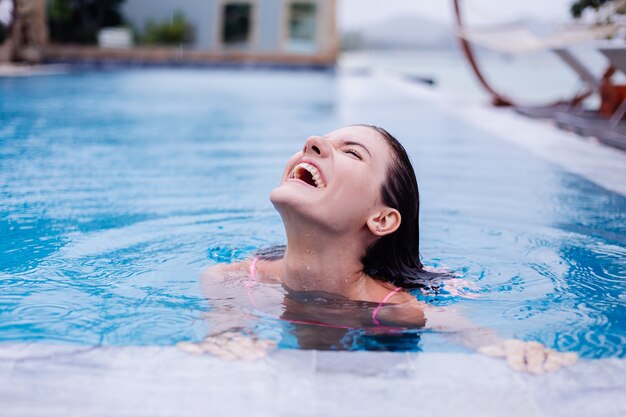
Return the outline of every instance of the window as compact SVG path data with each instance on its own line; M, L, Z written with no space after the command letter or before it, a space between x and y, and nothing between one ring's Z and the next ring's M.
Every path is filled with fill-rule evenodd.
M251 23L251 17L252 7L250 3L239 2L235 3L226 4L223 9L222 40L225 45L229 46L246 44L250 41Z
M290 4L289 13L290 18L289 23L289 37L288 41L289 49L294 51L311 52L316 49L316 19L317 9L315 4L306 2L296 2Z

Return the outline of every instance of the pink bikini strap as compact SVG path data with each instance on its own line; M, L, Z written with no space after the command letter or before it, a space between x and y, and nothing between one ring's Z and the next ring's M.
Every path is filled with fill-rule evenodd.
M382 325L382 324L376 317L377 315L383 307L384 304L394 295L403 289L400 287L398 287L388 293L378 305L375 309L372 314L372 320L374 324L378 326Z
M255 281L257 281L258 280L257 275L256 262L257 264L258 258L254 257L256 258L253 258L251 263L250 266L250 278Z
M250 279L243 282L247 289L248 297L251 303L254 307L258 309L258 307L252 295L252 287L254 287L258 281L256 264L259 258L253 258L249 268L250 274Z

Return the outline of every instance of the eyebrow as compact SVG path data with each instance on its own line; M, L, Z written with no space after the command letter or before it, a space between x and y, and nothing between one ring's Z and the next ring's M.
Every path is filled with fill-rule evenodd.
M342 141L342 145L344 146L348 145L349 146L358 146L364 149L368 154L371 158L371 154L367 147L361 143L354 141Z

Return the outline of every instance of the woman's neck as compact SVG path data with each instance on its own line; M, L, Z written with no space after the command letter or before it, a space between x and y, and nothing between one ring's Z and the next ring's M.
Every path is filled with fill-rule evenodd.
M322 291L340 295L353 299L368 300L371 296L371 285L379 286L373 279L363 272L363 265L361 261L364 249L354 243L362 241L355 236L328 234L319 230L297 231L287 231L287 247L283 261L283 283L290 289L300 291Z

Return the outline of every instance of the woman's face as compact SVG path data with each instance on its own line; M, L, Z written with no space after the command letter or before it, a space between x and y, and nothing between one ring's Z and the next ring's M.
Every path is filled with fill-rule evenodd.
M285 220L285 214L294 211L306 219L335 231L340 232L363 229L368 218L381 204L380 192L390 161L390 148L385 139L373 129L362 126L351 126L334 131L323 136L312 136L307 139L302 150L293 155L288 161L279 186L271 192L270 199Z

